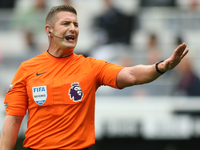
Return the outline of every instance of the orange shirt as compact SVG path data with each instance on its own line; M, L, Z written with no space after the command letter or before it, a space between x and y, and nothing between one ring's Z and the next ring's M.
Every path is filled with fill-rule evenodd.
M27 129L25 133L24 147L29 147L33 149L61 149L65 150L78 149L89 147L95 143L94 115L95 99L95 93L99 86L106 85L117 88L116 81L117 74L123 67L100 60L89 57L86 58L81 55L74 54L68 57L62 58L57 58L52 56L47 51L22 63L17 72L11 84L9 92L6 94L4 102L6 106L6 111L7 115L24 116L26 113L27 108L29 115L27 126L28 125Z

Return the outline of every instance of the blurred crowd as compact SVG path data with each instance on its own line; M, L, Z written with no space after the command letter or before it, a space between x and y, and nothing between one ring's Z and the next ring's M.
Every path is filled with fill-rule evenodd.
M126 0L122 1L118 0L87 0L83 1L79 0L17 0L0 0L0 48L0 95L3 97L15 73L21 62L45 51L48 49L48 39L44 30L46 14L53 5L67 4L73 6L77 9L80 32L79 40L75 52L79 54L83 54L86 57L90 56L98 59L102 59L112 63L120 64L127 67L139 64L153 64L160 60L167 58L178 45L183 42L187 43L190 50L190 54L175 70L167 72L157 80L149 84L124 89L119 91L108 87L102 87L97 91L97 95L159 96L200 96L200 72L198 68L199 59L198 52L199 34L200 28L199 24L200 20L200 0Z
M183 97L196 96L200 96L200 70L198 64L200 64L199 48L200 36L200 0L0 0L0 100L3 105L0 105L0 121L4 120L5 112L3 101L4 96L21 62L41 53L48 50L48 38L44 29L46 15L50 8L55 5L66 4L74 6L78 13L78 17L80 33L77 48L76 46L75 53L82 54L86 57L93 57L97 59L101 59L127 67L139 64L153 64L168 57L179 44L186 42L190 51L187 57L178 65L176 69L167 72L158 79L148 84L129 87L122 90L115 89L108 87L100 87L97 92L97 96L144 96L178 96ZM22 122L21 133L25 133L26 124ZM164 150L177 150L173 146L169 146ZM25 116L24 122L27 120L27 116ZM2 125L0 125L0 132L2 129Z

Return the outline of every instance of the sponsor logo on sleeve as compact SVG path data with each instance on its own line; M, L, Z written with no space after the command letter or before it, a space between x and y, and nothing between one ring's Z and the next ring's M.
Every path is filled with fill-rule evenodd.
M43 105L45 102L47 98L47 87L45 86L39 86L35 87L32 87L33 98L35 102L39 105Z
M71 84L71 88L69 89L69 93L68 93L70 97L70 100L71 98L74 102L81 101L83 97L83 93L81 88L78 82L77 83L73 83Z
M15 85L10 84L10 85L6 93L7 94L11 91L14 86Z
M8 107L6 102L5 104L4 102L4 107L7 108Z

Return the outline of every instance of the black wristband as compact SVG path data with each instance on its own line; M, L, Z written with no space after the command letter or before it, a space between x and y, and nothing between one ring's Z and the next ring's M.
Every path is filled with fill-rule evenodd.
M158 69L158 64L161 64L159 63L164 62L164 60L160 60L162 61L158 61L155 65L156 71L161 74L162 74L166 73L161 71Z

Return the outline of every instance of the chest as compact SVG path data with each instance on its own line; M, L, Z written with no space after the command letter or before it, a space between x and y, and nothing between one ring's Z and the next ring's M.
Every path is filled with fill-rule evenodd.
M29 106L30 107L41 107L50 105L69 104L74 104L83 103L91 92L94 94L96 85L95 84L95 79L94 75L91 70L87 67L83 65L79 64L64 65L57 64L50 66L41 64L40 66L35 67L35 69L28 74L27 79L27 84L26 89L28 94Z

